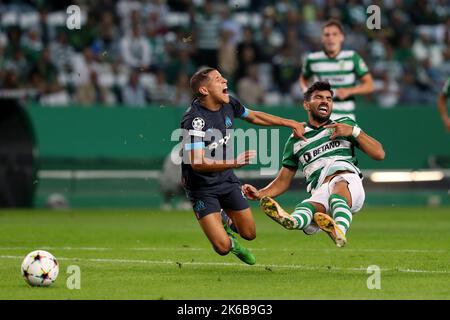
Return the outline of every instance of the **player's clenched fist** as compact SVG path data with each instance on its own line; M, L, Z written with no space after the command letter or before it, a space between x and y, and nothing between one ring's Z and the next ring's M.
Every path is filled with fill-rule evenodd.
M248 199L253 200L258 200L261 198L260 193L255 187L249 184L245 184L242 186L242 190L244 194Z

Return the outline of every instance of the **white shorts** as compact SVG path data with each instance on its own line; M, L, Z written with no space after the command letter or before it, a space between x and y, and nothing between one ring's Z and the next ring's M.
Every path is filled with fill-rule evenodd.
M348 187L352 200L352 207L350 208L352 213L355 213L361 210L363 206L365 198L365 192L363 187L362 180L358 174L352 173L345 173L334 177L328 182L323 184L317 189L313 192L311 197L301 202L316 202L322 204L326 209L325 213L329 213L329 205L328 201L334 186L337 182L342 181L348 181Z

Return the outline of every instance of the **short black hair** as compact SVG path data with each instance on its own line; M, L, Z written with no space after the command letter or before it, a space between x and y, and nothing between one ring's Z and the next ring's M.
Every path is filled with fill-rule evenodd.
M304 101L310 101L313 93L315 91L330 91L333 98L334 93L329 82L327 81L318 81L312 84L304 94Z
M209 73L216 70L215 68L207 67L199 70L191 77L190 82L190 87L195 97L201 97L202 95L199 91L199 89L202 85L208 78Z

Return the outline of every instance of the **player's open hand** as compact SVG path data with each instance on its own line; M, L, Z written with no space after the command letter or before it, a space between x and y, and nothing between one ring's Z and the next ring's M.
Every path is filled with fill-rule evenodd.
M250 162L256 155L257 154L255 150L248 150L238 155L236 159L236 168L238 168L250 163Z
M246 197L250 200L258 200L261 198L260 193L257 188L249 184L244 184L242 187L242 191Z
M295 121L294 120L294 125L292 126L294 137L299 138L305 141L307 141L307 140L304 135L305 131L305 125L306 124Z
M340 136L345 137L351 136L353 131L353 127L349 125L341 123L336 123L332 124L324 126L324 128L328 128L333 129L333 133L330 138L333 139Z

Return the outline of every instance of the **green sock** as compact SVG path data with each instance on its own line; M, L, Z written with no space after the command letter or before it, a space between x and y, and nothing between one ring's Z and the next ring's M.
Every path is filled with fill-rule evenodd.
M315 208L311 203L305 202L306 203L301 203L297 205L294 211L291 215L293 217L297 220L298 224L298 229L303 229L307 227L311 224L313 216L315 212Z
M352 214L350 209L345 198L342 196L336 194L332 194L329 199L329 204L331 213L334 220L339 227L346 233L349 228L352 221Z

